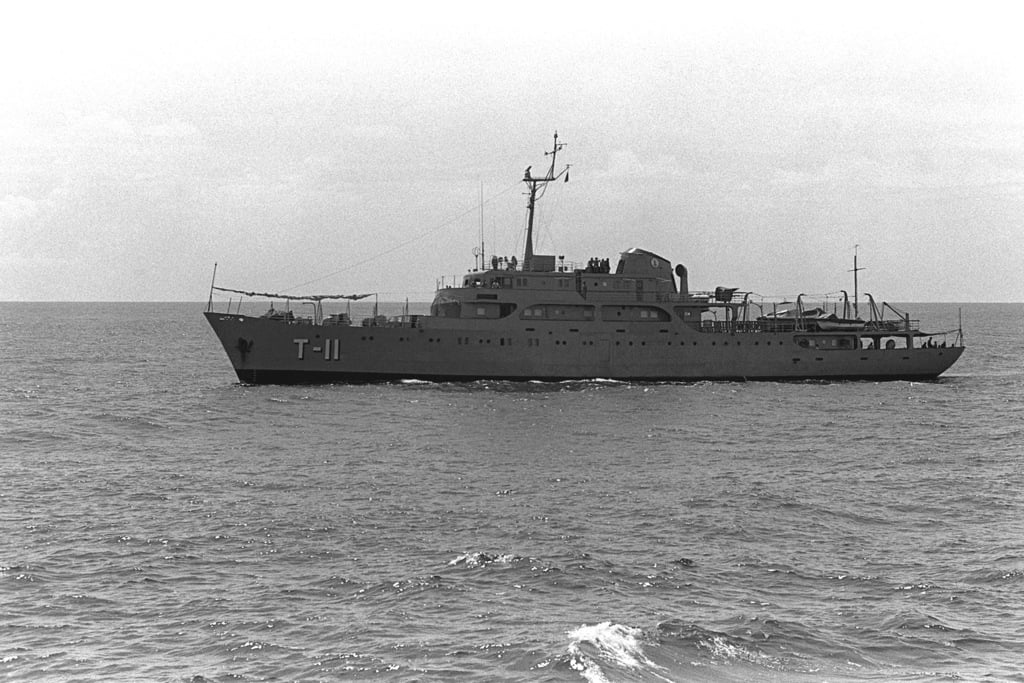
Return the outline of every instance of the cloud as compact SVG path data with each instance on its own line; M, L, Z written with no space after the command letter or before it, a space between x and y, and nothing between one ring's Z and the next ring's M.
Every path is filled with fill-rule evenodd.
M200 130L193 124L184 122L177 118L172 118L168 120L144 127L140 133L145 136L162 139L180 141L196 137Z
M619 12L559 4L545 23L526 13L484 12L478 4L424 5L397 16L388 6L271 8L226 4L169 9L126 3L70 10L49 22L45 11L18 9L15 23L26 29L1 46L0 89L6 96L0 115L0 219L8 252L77 264L76 274L96 269L94 297L183 297L181 285L224 254L250 268L253 281L278 271L293 281L370 258L393 244L412 244L395 273L371 267L360 286L395 276L389 287L419 286L460 268L479 231L477 212L451 222L475 203L481 183L502 199L486 207L488 247L521 243L524 203L515 183L527 164L540 169L554 127L569 145L558 161L573 164L571 185L543 200L540 218L568 249L612 253L626 240L719 268L761 258L760 245L813 237L813 250L858 231L895 239L898 231L871 226L899 224L902 234L915 235L914 219L941 195L943 210L930 213L937 244L980 220L1010 224L1019 214L1024 167L1024 80L1015 26L986 10L966 14L878 5L835 10L811 3L681 10L659 5ZM153 253L166 276L139 281L136 263L150 264ZM410 240L432 226L451 224L428 243ZM728 235L730 250L702 235ZM912 245L929 261L929 242Z
M0 200L0 225L7 226L34 218L39 212L39 207L38 202L29 198L21 196L8 195Z

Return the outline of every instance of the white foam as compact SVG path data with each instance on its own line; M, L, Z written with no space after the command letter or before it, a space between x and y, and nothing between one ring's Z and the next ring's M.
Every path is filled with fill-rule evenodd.
M717 635L709 639L700 640L698 646L708 650L713 657L729 661L743 661L763 665L771 661L769 657L763 654L748 650L738 645L731 643L723 636Z
M492 563L509 564L517 558L513 555L509 554L493 555L481 552L474 553L465 553L448 562L448 566L456 566L463 564L467 567L477 568L485 566Z
M606 621L595 625L583 625L568 633L571 640L568 649L570 656L570 665L582 674L585 679L591 683L610 683L600 665L600 661L605 660L612 664L633 670L665 670L645 656L641 642L642 630ZM594 659L584 651L583 646L589 646L597 651L597 655Z

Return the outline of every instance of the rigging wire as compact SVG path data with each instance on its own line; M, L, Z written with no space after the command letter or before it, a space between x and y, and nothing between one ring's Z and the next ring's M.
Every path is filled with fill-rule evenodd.
M411 238L392 247L367 258L311 280L289 287L284 291L289 291L310 285L371 262L388 255L447 227L473 212L477 211L479 207L474 205L449 219ZM488 198L483 204L489 203L501 196L506 194L519 185L519 181L513 184Z
M354 301L360 300L374 295L373 293L355 294L327 294L305 295L291 295L278 293L262 292L243 290L214 286L210 289L218 291L241 294L250 297L259 297L273 299L300 300L304 301L319 302L325 300L338 300L342 299Z
M558 214L559 204L559 200L563 193L556 193L552 202L548 204L550 210L541 215L541 219L537 227L538 237L547 239L549 243L549 248L553 251L557 251L557 247L554 243L555 241L551 227ZM547 186L544 189L546 192Z

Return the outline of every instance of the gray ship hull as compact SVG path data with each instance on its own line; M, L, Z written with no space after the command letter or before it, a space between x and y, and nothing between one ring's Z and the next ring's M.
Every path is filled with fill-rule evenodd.
M206 318L220 340L240 381L253 384L346 383L416 380L438 381L507 380L553 381L595 379L634 381L764 380L926 380L936 378L961 357L963 346L923 348L863 348L858 337L844 336L856 342L845 347L826 343L845 334L818 332L811 347L806 345L807 333L759 331L703 331L681 321L645 323L526 321L515 319L477 321L423 316L413 324L374 326L321 325L301 320L281 320L208 312Z

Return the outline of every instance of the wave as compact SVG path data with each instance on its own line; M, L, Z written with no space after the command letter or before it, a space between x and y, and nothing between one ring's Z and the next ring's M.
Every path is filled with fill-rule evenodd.
M567 633L569 641L566 657L561 664L590 683L605 683L623 681L678 681L682 680L725 681L767 680L778 681L818 681L824 675L830 680L860 680L869 664L856 662L856 653L843 647L843 656L837 660L829 649L834 643L827 643L796 624L764 623L762 629L744 627L744 633L738 634L717 631L679 620L668 620L649 630L608 621L591 625L585 624ZM801 655L793 648L798 642L805 652Z
M474 552L472 553L464 553L449 562L447 566L464 566L468 568L477 568L497 563L507 565L525 558L509 554L493 554L482 552Z
M607 683L623 680L672 680L667 669L650 659L645 652L642 629L607 621L593 625L583 625L568 633L571 642L568 647L569 665L591 683Z

